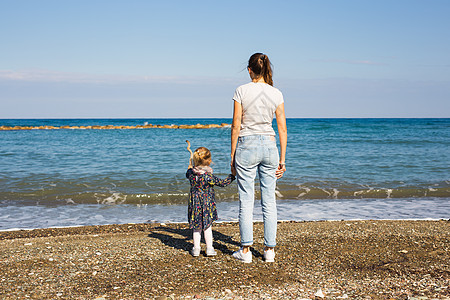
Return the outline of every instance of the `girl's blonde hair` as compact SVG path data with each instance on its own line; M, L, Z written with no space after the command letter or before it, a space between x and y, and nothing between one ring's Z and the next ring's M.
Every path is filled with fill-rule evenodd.
M194 151L193 156L194 165L197 166L209 166L211 163L211 154L210 150L205 147L199 147Z

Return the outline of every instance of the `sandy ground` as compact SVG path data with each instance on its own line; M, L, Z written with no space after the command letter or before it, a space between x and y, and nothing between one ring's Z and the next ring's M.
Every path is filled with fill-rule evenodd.
M255 244L253 248L253 263L244 264L232 258L231 253L239 248L239 226L234 223L214 224L213 231L218 256L212 257L201 256L194 258L188 253L192 246L191 232L185 224L135 224L81 227L24 231L0 232L0 299L194 299L363 299L450 299L450 221L363 221L285 222L279 223L275 263L265 263L262 258L262 240L263 228L261 223L255 223Z

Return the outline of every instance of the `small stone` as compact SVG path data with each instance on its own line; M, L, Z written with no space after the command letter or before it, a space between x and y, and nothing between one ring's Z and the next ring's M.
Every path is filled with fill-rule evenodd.
M402 253L404 253L405 254L409 252L406 250L401 250L397 252Z
M314 297L325 298L325 296L321 289L320 289L313 295L316 296Z

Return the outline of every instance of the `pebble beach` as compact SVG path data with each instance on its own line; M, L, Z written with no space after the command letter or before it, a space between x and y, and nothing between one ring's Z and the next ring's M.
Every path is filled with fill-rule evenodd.
M362 221L280 222L278 226L278 240L275 263L265 263L262 258L263 247L262 243L263 223L254 223L255 243L252 249L254 261L247 265L234 260L231 255L239 246L239 227L237 223L218 223L213 226L214 245L218 253L216 257L206 257L203 251L200 257L194 258L188 253L192 246L191 231L186 224L173 224L155 223L91 226L10 231L0 231L0 299L267 299L450 299L450 222L446 220L434 221L379 221L367 220Z

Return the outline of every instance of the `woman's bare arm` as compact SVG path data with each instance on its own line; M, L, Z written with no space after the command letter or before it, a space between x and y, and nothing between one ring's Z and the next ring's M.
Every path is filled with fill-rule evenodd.
M286 119L285 115L284 102L277 107L275 114L276 118L280 143L280 158L278 170L277 169L276 174L277 178L281 178L286 170L285 161L286 157L287 139L287 132Z
M237 143L240 131L242 116L242 106L240 102L234 101L233 118L231 129L231 165L232 173L236 171L234 169L235 157L235 153L237 145Z

